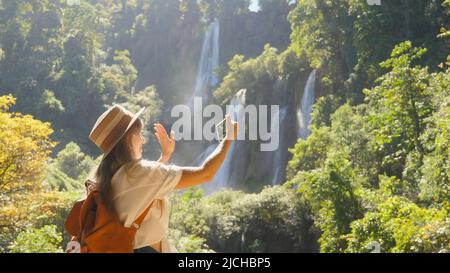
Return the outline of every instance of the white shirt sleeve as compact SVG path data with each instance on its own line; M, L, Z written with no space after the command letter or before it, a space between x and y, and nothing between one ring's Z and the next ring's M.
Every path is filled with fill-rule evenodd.
M181 179L182 172L181 168L175 165L167 165L154 161L141 160L131 171L131 175L135 180L134 186L141 187L150 186L155 190L152 190L155 199L163 198L173 191Z
M157 178L161 184L161 186L158 191L156 198L164 198L174 190L176 186L179 182L181 180L182 172L181 168L175 165L166 165L158 162L154 162L153 176L156 180Z

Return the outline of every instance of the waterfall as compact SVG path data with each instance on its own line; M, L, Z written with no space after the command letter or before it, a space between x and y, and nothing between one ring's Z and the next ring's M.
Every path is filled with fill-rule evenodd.
M291 104L292 100L289 94L288 78L279 77L276 81L273 87L273 95L272 102L279 105L279 108L270 122L271 132L278 132L279 144L278 148L274 152L263 153L267 160L262 165L262 169L267 169L267 183L274 185L280 184L283 180L285 176L289 143L289 132L292 128L292 115L295 116L295 112L293 113Z
M220 33L219 23L216 18L213 22L211 22L207 28L204 38L198 68L196 79L196 82L193 93L190 99L190 104L192 107L194 97L202 97L204 102L207 102L209 98L209 94L211 87L216 86L219 81L215 71L219 66L219 31Z
M283 141L285 140L284 131L286 125L288 110L289 107L285 106L278 111L275 116L274 124L272 124L272 131L279 127L279 136L280 144L278 148L275 153L273 160L273 166L274 170L271 183L274 185L278 184L282 181L284 173L284 169L286 168L285 155L286 153Z
M233 142L222 165L219 170L216 174L212 182L204 185L205 192L208 193L216 192L222 188L231 188L233 183L238 181L230 181L232 178L232 173L235 168L241 165L242 157L236 155L239 149L240 142L234 141ZM235 121L244 120L245 110L246 90L244 89L236 93L229 104L233 106L234 111L229 113ZM217 146L217 144L213 144L208 147L199 157L196 162L202 163L214 150ZM240 130L244 130L242 123L240 129Z
M201 97L204 104L209 101L211 89L219 83L218 75L216 75L216 70L219 66L219 40L220 26L218 21L216 18L207 28L204 38L198 68L196 82L189 104L192 110L194 97ZM216 175L213 182L202 185L206 193L214 192L223 187L227 187L231 163L229 158L233 151L235 143L233 143L222 166ZM194 165L199 165L214 151L217 146L217 143L209 146L194 161ZM241 101L235 96L232 102L237 104ZM194 115L201 115L201 113L197 113L194 108Z
M192 87L192 92L186 100L186 104L191 110L194 117L202 117L202 113L200 107L194 110L194 98L198 97L202 98L204 108L209 99L211 91L219 82L218 77L215 72L219 65L219 21L216 19L207 26L204 36L197 71L195 86ZM201 159L201 157L194 158L196 151L205 149L205 141L185 141L179 141L177 147L178 152L175 155L173 161L179 164L187 164L192 165Z
M205 150L194 160L192 165L195 166L201 166L206 158L212 153L217 146L217 144L213 144L209 146L208 146L206 150Z
M300 106L297 111L297 118L299 131L298 132L298 138L307 138L310 133L308 127L310 123L311 119L312 106L313 106L315 98L315 88L316 74L316 70L313 70L308 77L307 82L305 86L303 95L301 101Z

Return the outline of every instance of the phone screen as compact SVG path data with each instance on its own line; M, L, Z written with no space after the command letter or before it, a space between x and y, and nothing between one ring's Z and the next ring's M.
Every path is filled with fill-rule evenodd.
M216 125L216 132L218 141L222 141L225 138L226 134L226 118Z

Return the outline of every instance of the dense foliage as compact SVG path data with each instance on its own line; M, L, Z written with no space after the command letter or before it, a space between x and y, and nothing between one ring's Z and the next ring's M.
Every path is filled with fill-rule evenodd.
M190 190L182 194L175 195L172 199L173 207L173 212L171 216L171 235L173 239L183 237L189 239L184 241L175 241L175 245L179 251L189 251L189 243L197 241L202 242L198 247L198 251L207 251L212 249L218 252L304 252L317 251L317 230L314 230L307 208L293 191L284 186L266 187L260 194L247 194L237 191L225 190L204 198L201 190Z
M336 1L322 0L260 0L260 11L249 11L250 0L135 0L131 1L83 0L77 6L58 0L0 0L0 252L61 252L68 238L64 230L64 221L73 202L84 195L83 180L99 160L99 152L87 137L94 121L110 104L119 103L134 111L146 106L144 134L149 140L145 148L146 157L155 158L160 151L149 129L155 120L167 121L170 106L186 102L195 80L202 39L207 25L216 18L221 25L219 84L214 91L214 99L223 106L241 89L247 89L248 104L278 104L280 97L273 88L280 79L287 81L287 92L301 92L310 70L317 69L316 100L313 110L309 138L299 140L290 150L292 155L287 167L287 182L280 186L268 186L257 192L224 190L206 197L198 188L172 195L172 211L169 238L180 252L368 252L378 248L383 252L450 252L450 236L450 0L413 0L383 1L381 6L370 6L363 0ZM252 176L244 189L262 189L258 176ZM254 154L250 168L259 172Z
M449 224L450 148L448 144L450 80L449 64L444 65L440 72L429 73L428 69L411 64L426 51L412 46L409 41L395 47L390 58L381 65L391 70L377 80L378 85L371 89L364 90L366 103L356 106L345 104L332 114L330 126L312 126L312 134L308 139L299 141L291 151L294 155L289 164L290 185L297 185L300 195L312 208L316 224L323 232L320 238L321 252L366 252L372 249L368 246L374 242L379 243L382 252L446 252L450 250Z

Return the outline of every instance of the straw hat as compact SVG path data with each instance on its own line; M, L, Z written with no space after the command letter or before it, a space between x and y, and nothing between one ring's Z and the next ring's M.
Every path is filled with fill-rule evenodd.
M107 156L118 143L125 134L132 126L137 119L143 112L145 109L145 107L141 109L138 113L134 114L123 107L119 105L114 105L102 114L97 120L89 136L89 138L96 146L100 148L103 153L103 158Z

